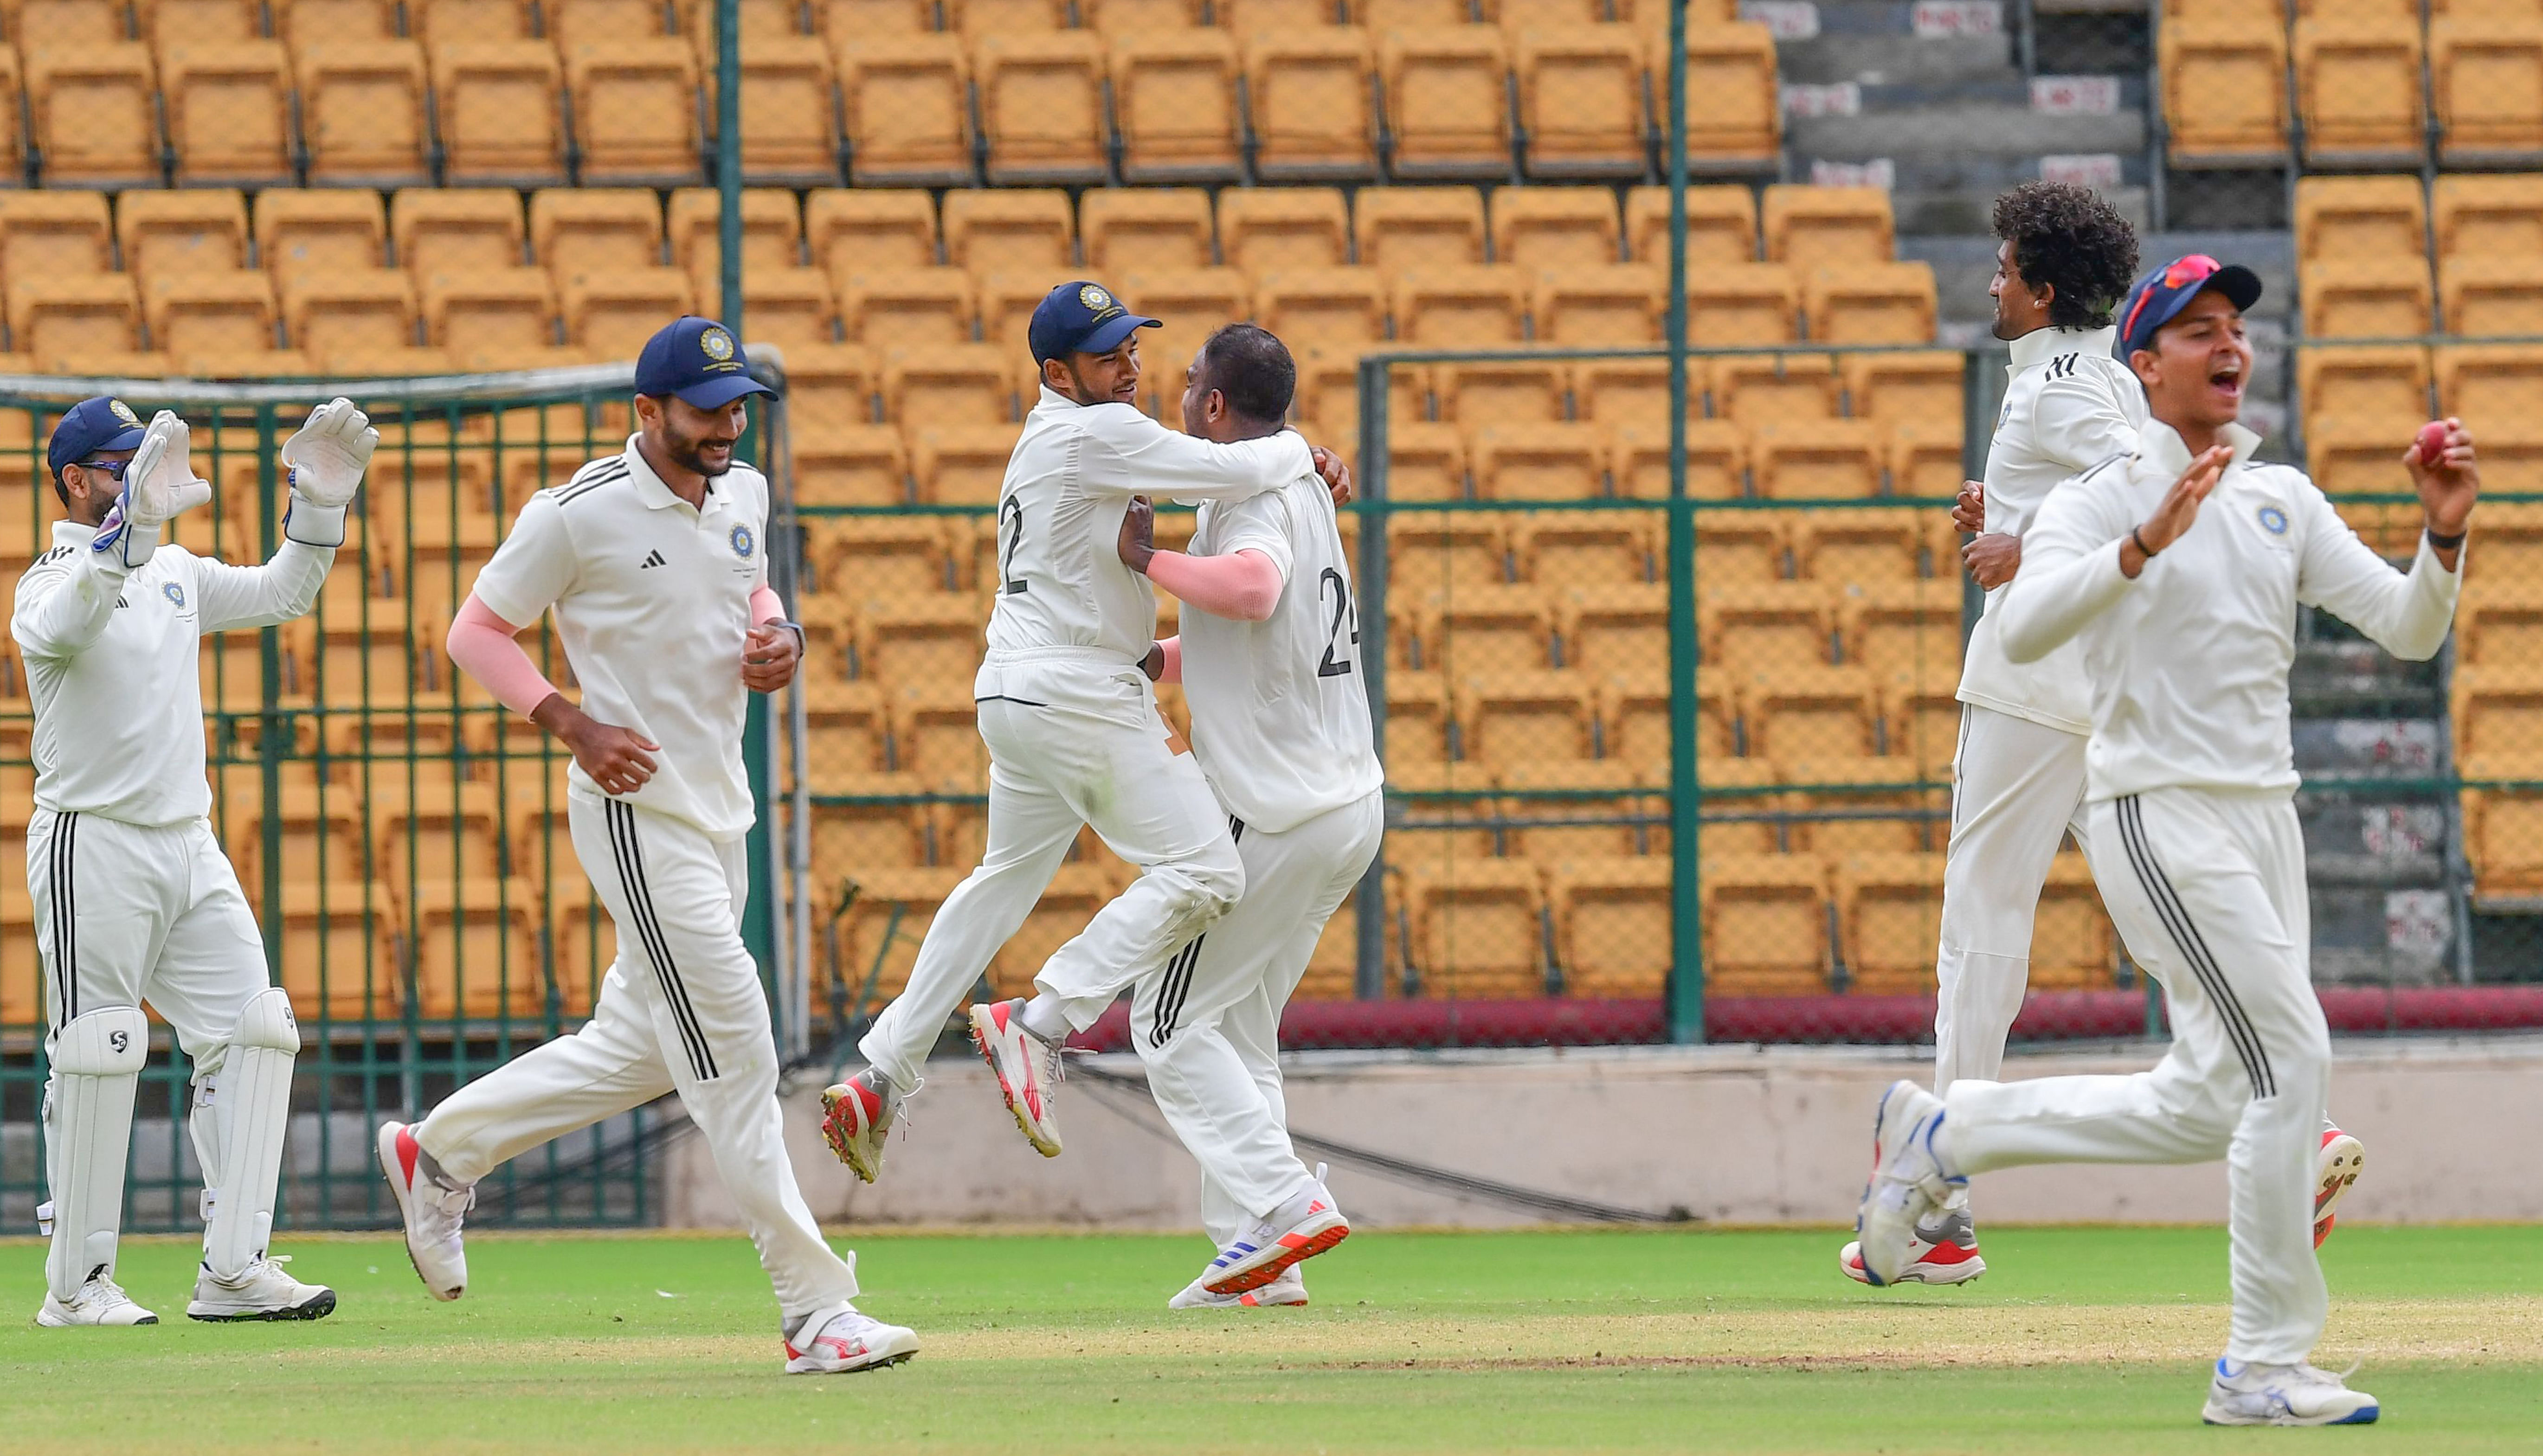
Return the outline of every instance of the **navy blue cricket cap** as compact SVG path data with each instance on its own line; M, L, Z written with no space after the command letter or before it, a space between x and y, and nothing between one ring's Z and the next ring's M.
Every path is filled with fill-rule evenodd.
M2238 310L2249 310L2263 294L2262 279L2248 268L2223 264L2204 254L2186 255L2136 280L2124 302L2119 315L2120 355L2150 347L2154 334L2178 315L2195 296L2211 287L2223 293Z
M56 423L47 447L48 467L57 479L62 468L88 459L100 451L136 449L146 435L145 427L131 408L119 399L103 396L84 400L67 411Z
M636 365L635 389L638 393L658 398L672 395L699 409L718 409L747 394L775 394L749 377L746 355L728 330L713 320L693 315L681 317L653 335L641 350Z
M1037 363L1078 352L1102 354L1112 351L1136 329L1162 327L1162 321L1130 313L1107 288L1090 280L1075 280L1055 286L1036 308L1030 324L1029 345Z

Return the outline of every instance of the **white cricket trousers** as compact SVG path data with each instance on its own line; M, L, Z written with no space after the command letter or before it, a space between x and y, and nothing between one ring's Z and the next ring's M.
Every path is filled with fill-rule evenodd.
M2091 829L2106 902L2130 952L2167 986L2175 1040L2153 1071L2125 1076L2071 1076L2004 1083L1966 1078L1947 1093L1947 1149L1963 1173L2058 1162L2176 1164L2226 1159L2230 1201L2232 1318L2225 1355L2237 1361L2290 1363L2306 1358L2325 1328L2328 1294L2312 1245L2312 1202L2331 1060L2327 1023L2309 977L2309 909L2302 838L2289 794L2164 789L2091 805Z
M1998 1078L2007 1038L2025 998L2038 904L2062 837L2070 829L2093 863L2084 805L2087 737L1977 705L1965 703L1955 764L1952 830L1948 844L1937 966L1936 1092L1964 1077Z
M1083 826L1091 825L1112 851L1143 872L1043 964L1036 980L1080 1031L1094 1024L1122 989L1163 966L1169 955L1224 915L1244 891L1245 876L1222 808L1190 751L1164 722L1145 674L1116 655L1079 649L990 654L975 681L979 729L991 757L983 863L943 901L924 938L907 983L858 1044L864 1058L903 1091L914 1088L934 1040L1004 944L1021 928Z
M714 840L689 822L624 803L577 793L568 799L572 841L616 928L618 951L588 1022L575 1034L546 1042L451 1094L415 1129L418 1141L455 1182L471 1183L532 1147L675 1092L705 1139L790 1322L857 1295L853 1264L830 1249L803 1198L784 1145L773 1030L759 972L740 936L740 915L748 894L745 840Z
M1321 934L1376 854L1384 827L1382 790L1275 834L1230 822L1248 887L1234 909L1134 988L1131 1022L1132 1040L1162 1114L1203 1171L1203 1223L1219 1249L1236 1241L1246 1223L1266 1216L1311 1182L1288 1137L1277 1053L1280 1013L1308 966Z

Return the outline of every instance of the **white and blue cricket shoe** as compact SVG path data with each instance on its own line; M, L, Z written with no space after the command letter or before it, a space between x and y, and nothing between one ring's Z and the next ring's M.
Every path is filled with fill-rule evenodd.
M2239 1365L2220 1357L2201 1416L2206 1424L2304 1426L2374 1423L2380 1416L2380 1405L2372 1395L2348 1388L2343 1378L2302 1362L2290 1365L2248 1363Z
M1898 1283L1916 1254L1918 1226L1932 1223L1956 1188L1965 1187L1966 1179L1948 1170L1933 1143L1944 1118L1943 1101L1903 1078L1887 1090L1876 1114L1875 1167L1858 1211L1856 1250L1869 1283L1879 1286Z

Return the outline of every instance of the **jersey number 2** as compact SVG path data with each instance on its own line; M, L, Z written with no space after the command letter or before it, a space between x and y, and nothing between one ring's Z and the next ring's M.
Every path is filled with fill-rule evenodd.
M1336 655L1347 621L1349 625L1349 642L1356 647L1358 634L1348 581L1338 570L1327 568L1321 574L1319 584L1320 601L1327 586L1333 594L1332 621L1328 634L1328 642L1317 671L1319 677L1345 676L1352 671L1354 662L1349 657Z
M1021 545L1025 527L1025 512L1021 501L1011 497L1001 506L1001 528L1012 520L1012 534L1008 536L999 561L1003 594L1019 594L1028 592L1028 582L1014 575L1014 559Z

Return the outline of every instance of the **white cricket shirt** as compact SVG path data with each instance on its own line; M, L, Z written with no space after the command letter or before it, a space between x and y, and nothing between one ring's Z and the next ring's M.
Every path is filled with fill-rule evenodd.
M1194 751L1219 800L1247 825L1277 833L1379 790L1384 776L1372 744L1371 713L1359 669L1357 614L1349 569L1329 491L1312 472L1279 489L1239 501L1203 503L1191 545L1194 555L1216 556L1256 550L1278 567L1284 587L1271 617L1261 622L1236 621L1189 608L1181 616L1182 673L1192 717Z
M474 584L474 594L505 622L525 627L553 608L561 642L582 689L580 709L599 722L632 730L660 745L654 776L633 795L605 796L577 763L569 772L569 791L595 798L617 798L687 821L714 838L728 839L746 834L755 816L741 758L747 692L740 681L752 591L766 579L767 481L740 462L709 482L702 509L682 500L645 462L632 434L623 453L591 461L564 484L535 494Z
M2118 331L2042 329L2012 341L2006 392L1984 472L1986 531L2026 537L2046 498L2062 483L2112 456L2132 450L2147 415L2142 388L2126 365L2112 356ZM1999 644L1996 615L2005 587L1994 589L1968 644L1958 699L2081 735L2091 728L2091 696L2079 649L2066 649L2025 665L2010 662ZM2027 538L2022 571L2031 570Z
M335 558L336 550L286 541L268 565L255 568L226 565L163 541L144 566L126 571L114 554L91 550L95 527L56 521L48 548L19 580L10 632L25 659L34 715L35 804L57 812L81 812L147 827L203 819L213 804L206 776L199 641L204 634L276 625L308 612Z
M1197 501L1243 498L1282 485L1314 470L1305 441L1293 431L1225 445L1171 431L1125 403L1081 406L1044 386L1011 456L1000 492L996 595L986 635L992 660L983 665L977 696L997 695L996 655L1057 649L1095 651L1132 665L1143 659L1154 640L1155 596L1148 580L1119 562L1118 532L1131 496Z
M2288 684L2298 604L2327 608L2405 660L2428 659L2443 646L2461 577L2443 568L2424 540L2408 575L2398 572L2357 538L2319 489L2296 468L2249 461L2260 436L2236 424L2225 431L2235 456L2189 530L2129 580L2119 570L2119 547L2190 465L2190 452L2169 424L2147 423L2133 452L2057 490L2026 535L2024 563L1999 609L2004 645L2017 664L2072 640L2081 645L2094 691L2086 798L2099 802L2165 787L2285 792L2298 785L2291 752Z

